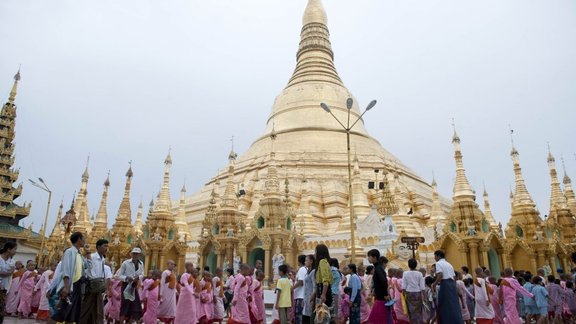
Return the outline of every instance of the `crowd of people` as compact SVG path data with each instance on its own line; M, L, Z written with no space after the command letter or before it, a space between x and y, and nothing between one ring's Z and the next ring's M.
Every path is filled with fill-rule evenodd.
M375 249L368 251L366 258L370 264L340 262L335 258L331 258L328 247L322 244L317 245L314 254L298 256L298 266L282 264L277 267L278 278L268 284L259 259L253 266L243 263L234 268L201 269L190 262L185 263L185 272L178 275L175 262L168 259L165 271L151 270L146 277L139 247L132 250L130 259L126 260L117 269L105 259L109 243L103 239L96 241L96 252L91 252L82 233L76 232L70 236L72 247L65 250L62 259L51 264L50 268L37 268L35 261L22 262L13 260L17 247L15 243L6 242L0 251L0 324L6 315L54 322L79 323L144 323L207 324L211 323L258 324L267 322L264 294L265 287L273 286L275 295L271 315L273 323L335 323L339 324L432 323L499 323L573 323L576 316L575 282L576 268L570 274L558 269L558 276L546 273L545 269L539 269L535 275L527 271L514 271L508 268L496 276L486 268L478 267L471 274L465 265L458 272L447 262L443 251L434 252L436 263L428 269L420 267L415 259L409 259L406 270L398 268L386 269L389 261Z

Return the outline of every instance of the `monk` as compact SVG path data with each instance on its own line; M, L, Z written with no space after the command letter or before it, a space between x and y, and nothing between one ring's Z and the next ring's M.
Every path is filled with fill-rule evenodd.
M145 306L145 311L143 317L143 324L157 324L157 309L159 301L159 293L160 279L161 275L158 270L154 270L151 275L151 278L146 279L143 283L142 291L143 293L143 302Z
M20 287L19 291L20 299L18 310L19 317L28 318L32 313L32 303L34 287L36 286L37 273L35 269L37 264L32 260L28 260L26 267L27 271L23 274L20 283Z
M39 280L36 285L35 289L40 295L40 301L37 313L36 319L39 320L46 321L50 318L48 299L46 296L48 289L54 277L54 273L58 262L53 261L49 270L47 270L41 275Z
M186 262L185 267L186 273L183 274L180 279L181 286L181 291L177 305L174 323L177 324L196 324L198 320L198 313L197 306L201 290L200 285L197 279L198 275L198 271L194 267L193 262Z
M247 278L250 274L250 266L246 264L241 264L239 268L239 273L235 276L234 291L234 296L232 302L231 316L228 321L228 323L233 324L250 324L248 293L249 287Z
M477 324L492 324L494 320L495 315L493 307L490 299L493 292L489 285L487 283L484 276L484 271L480 266L475 269L476 278L474 280L474 286L475 306L474 310Z
M20 298L19 290L20 288L20 283L23 275L26 271L21 261L16 261L15 266L15 270L12 276L11 286L7 293L5 311L6 315L16 314L18 310L18 306Z
M173 260L167 260L167 269L163 271L161 278L160 287L160 302L157 311L158 312L157 316L159 320L165 323L173 323L175 317L176 309L176 275L175 271L176 265Z
M522 287L516 279L512 277L513 273L512 268L506 268L504 271L504 276L502 279L499 294L499 303L504 305L505 315L504 322L510 324L522 324L522 320L518 314L516 294L517 292L525 296L533 297L534 295Z

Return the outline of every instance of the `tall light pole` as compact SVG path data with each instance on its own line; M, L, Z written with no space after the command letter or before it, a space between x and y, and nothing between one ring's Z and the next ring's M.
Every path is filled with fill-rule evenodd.
M47 224L47 218L48 218L51 201L51 198L52 192L42 178L39 177L38 180L39 182L34 181L30 179L28 179L32 185L43 190L44 191L48 193L48 200L45 215L44 224L42 229L41 238L41 243L40 252L43 256L44 252L45 236Z
M351 253L351 263L355 263L356 259L356 248L355 225L355 217L352 199L352 186L351 155L350 134L351 130L363 116L364 114L375 106L377 102L376 100L372 100L361 115L351 124L350 123L351 110L353 105L353 98L348 98L346 102L347 112L347 122L346 126L333 114L329 106L325 103L321 103L320 106L334 118L342 127L346 131L347 145L348 180L348 197L350 220L350 231L351 245L350 249Z

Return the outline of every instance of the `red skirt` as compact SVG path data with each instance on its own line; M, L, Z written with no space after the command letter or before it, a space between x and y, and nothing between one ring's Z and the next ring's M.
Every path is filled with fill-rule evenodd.
M385 305L386 302L382 300L375 300L371 311L368 319L368 323L373 324L380 324L393 323L393 321L389 316L387 307Z

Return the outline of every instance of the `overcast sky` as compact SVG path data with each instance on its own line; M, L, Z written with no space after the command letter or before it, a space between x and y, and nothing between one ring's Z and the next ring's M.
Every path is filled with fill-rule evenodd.
M109 222L113 221L121 199L129 160L133 160L132 212L142 197L146 205L159 189L162 179L164 157L172 146L172 198L176 198L185 179L189 196L226 165L232 134L238 154L242 154L263 131L274 99L286 84L293 70L306 0L264 0L62 1L4 0L0 2L0 100L6 102L17 67L22 64L21 79L17 100L16 163L25 188L19 202L33 201L31 215L23 221L26 226L33 221L37 231L42 223L48 195L26 182L41 176L55 193L48 223L52 229L61 198L68 208L74 191L78 190L86 159L90 153L89 212L97 212L105 176L110 169ZM508 124L512 125L526 183L542 214L548 214L550 181L546 160L548 140L562 177L560 157L563 153L568 173L576 179L576 129L576 2L571 0L543 1L510 0L458 1L324 0L337 69L345 84L364 106L374 98L379 104L364 117L367 130L393 154L428 181L434 172L442 195L451 197L455 170L451 140L452 133L451 118L455 118L462 145L467 176L479 194L485 182L496 219L505 223L510 215L509 192L513 179Z

